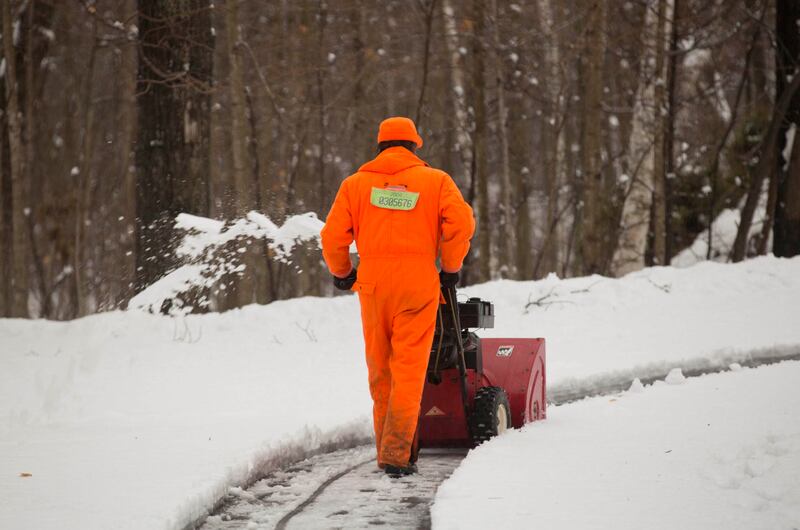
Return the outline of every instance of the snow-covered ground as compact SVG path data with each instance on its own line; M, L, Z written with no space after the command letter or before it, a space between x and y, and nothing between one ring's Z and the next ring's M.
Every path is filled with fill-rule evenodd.
M686 379L675 373L649 387L635 386L617 397L600 397L549 409L547 420L507 433L477 448L439 489L431 512L435 529L533 528L562 529L614 528L619 529L800 529L800 362L790 361L775 365Z
M598 276L560 280L554 277L536 282L498 281L469 288L467 294L496 301L495 328L481 333L485 337L537 336L547 338L547 371L549 390L565 390L572 386L584 387L617 376L644 378L664 373L674 367L693 369L709 366L719 367L756 357L800 352L800 298L800 259L778 259L770 257L756 259L733 265L704 262L686 269L659 267L645 269L620 279L611 279Z
M232 484L241 484L257 467L296 458L322 444L342 445L354 437L363 442L372 431L367 418L371 408L355 304L349 297L324 300L306 298L224 313L174 319L135 312L113 312L66 323L0 319L0 500L0 529L38 529L179 528L203 513Z
M106 313L67 323L0 319L0 528L179 528L203 514L232 485L238 485L271 465L297 457L321 445L338 446L368 436L370 404L364 364L357 298L349 296L326 299L303 298L217 314L164 317L134 311ZM532 282L498 281L466 289L463 294L495 301L497 327L484 336L542 336L548 339L548 383L552 392L588 387L616 377L649 377L674 367L689 369L800 351L800 259L762 258L735 265L704 263L687 269L653 268L616 280L598 277Z

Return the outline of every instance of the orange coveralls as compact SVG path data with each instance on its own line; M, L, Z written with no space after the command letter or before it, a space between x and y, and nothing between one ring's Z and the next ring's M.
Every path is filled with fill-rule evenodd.
M352 269L348 247L355 239L360 259L357 280L353 287L359 296L371 395L374 403L373 415L379 465L408 466L417 425L421 399L440 297L439 280L435 262L441 252L441 267L448 272L457 272L462 266L475 226L472 210L449 175L442 171L431 168L414 154L402 147L389 147L342 182L322 232L323 258L334 276L346 277ZM419 194L415 206L409 210L392 209L375 205L373 188L414 191Z

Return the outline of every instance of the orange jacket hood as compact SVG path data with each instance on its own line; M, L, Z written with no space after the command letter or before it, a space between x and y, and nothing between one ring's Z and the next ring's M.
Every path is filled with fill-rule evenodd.
M366 163L360 167L359 171L373 172L387 174L395 174L412 167L429 165L405 148L397 146L386 149L382 152L374 159Z

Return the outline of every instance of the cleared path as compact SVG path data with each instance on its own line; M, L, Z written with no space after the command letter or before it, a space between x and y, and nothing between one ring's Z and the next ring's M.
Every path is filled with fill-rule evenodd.
M392 480L376 467L375 449L371 445L322 454L270 474L246 490L234 488L223 500L219 508L201 525L194 527L206 530L239 529L347 529L383 527L405 529L430 529L430 507L440 484L449 476L467 454L467 450L438 451L430 450L421 452L418 475ZM613 394L628 388L633 380L629 377L614 378L573 386L552 392L550 405L559 405L592 396ZM740 364L753 367L789 360L800 360L800 352L787 355L777 355L773 358L760 358ZM683 371L687 377L729 370L727 366L706 366ZM646 384L665 378L665 374L648 374L640 379Z

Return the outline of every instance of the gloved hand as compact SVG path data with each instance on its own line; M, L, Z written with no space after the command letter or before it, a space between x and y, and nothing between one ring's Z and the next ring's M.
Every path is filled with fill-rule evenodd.
M439 272L440 283L443 288L451 288L456 286L459 281L460 277L458 272L449 273L443 270Z
M333 282L335 287L340 290L350 290L355 282L357 278L357 269L354 267L351 271L346 277L342 278L333 276Z

